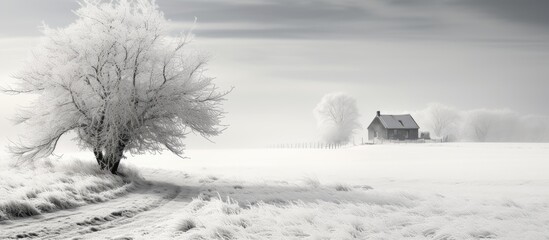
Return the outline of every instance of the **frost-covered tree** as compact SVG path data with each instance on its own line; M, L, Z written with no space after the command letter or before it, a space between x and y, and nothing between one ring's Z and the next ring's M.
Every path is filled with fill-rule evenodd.
M322 98L320 102L313 111L316 118L318 126L321 131L322 136L324 140L329 143L344 143L348 142L356 130L360 129L361 126L358 120L360 116L356 103L356 100L352 97L344 93L336 92L338 93L333 93L327 94Z
M478 109L477 110L473 110L467 113L467 117L463 125L463 130L464 134L469 140L477 142L484 142L488 140L491 130L495 121L498 121L494 110Z
M456 110L450 107L439 104L430 104L427 110L427 116L429 123L428 124L433 131L434 135L444 140L442 141L447 141L451 135L453 135L456 130L458 123L460 119L460 113Z
M206 137L218 135L223 129L220 123L223 113L221 103L228 92L220 92L205 73L205 58L188 48L191 35L187 34L174 38L168 36L167 21L152 0L124 0L116 1L84 0L76 12L77 20L65 28L53 29L45 26L43 40L26 65L15 77L19 81L6 91L18 94L34 94L36 99L27 110L21 112L17 123L28 125L30 134L11 146L11 151L21 159L30 160L52 154L60 137L69 132L76 132L79 146L92 150L100 167L116 173L124 153L158 152L166 149L181 156L185 147L183 140L188 133L194 132Z
M521 114L508 109L486 109L460 110L440 104L431 104L426 108L415 113L414 116L420 126L424 126L436 136L446 140L450 139L454 141L493 142L545 142L549 141L549 117L537 115Z

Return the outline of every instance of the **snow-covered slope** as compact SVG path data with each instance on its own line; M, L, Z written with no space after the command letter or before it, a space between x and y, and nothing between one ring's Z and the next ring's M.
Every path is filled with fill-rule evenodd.
M169 155L136 156L124 159L148 181L111 200L45 214L34 218L21 218L0 223L0 238L32 237L60 239L72 238L93 239L293 239L477 239L483 238L506 239L544 239L549 237L549 179L548 168L549 144L496 144L461 143L457 144L399 144L364 146L333 150L304 149L193 150L186 153L191 159L182 159ZM78 158L91 160L91 156L84 154ZM79 172L70 176L81 176Z

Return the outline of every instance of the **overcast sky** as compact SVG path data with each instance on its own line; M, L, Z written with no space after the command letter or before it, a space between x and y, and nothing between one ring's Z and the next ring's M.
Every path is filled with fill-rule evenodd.
M224 123L231 125L222 136L213 139L215 144L193 137L188 142L188 148L258 147L280 143L309 142L317 140L316 125L312 110L323 95L330 92L343 91L356 97L364 127L368 125L377 110L387 113L412 112L426 107L427 103L438 102L462 109L483 108L505 108L524 114L549 115L549 1L541 0L348 0L157 0L159 7L171 21L173 33L188 29L194 18L198 17L195 46L209 53L211 57L209 70L222 88L236 87L225 104L228 113ZM39 27L42 22L55 27L63 27L76 19L72 11L79 6L74 0L2 0L0 4L0 77L2 84L11 81L9 76L17 71L40 35ZM6 137L14 137L16 130L7 119L23 98L1 95L0 100L2 143ZM355 139L367 135L364 129Z

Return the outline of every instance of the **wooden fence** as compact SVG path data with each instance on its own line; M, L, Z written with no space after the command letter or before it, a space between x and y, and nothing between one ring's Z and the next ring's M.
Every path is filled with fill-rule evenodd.
M443 142L442 139L431 139L425 140L427 139L408 140L397 140L379 139L373 139L375 140L368 141L364 144L386 144L391 143L396 144L423 143L439 143Z
M348 146L348 144L333 144L317 142L305 142L301 143L297 143L281 144L277 144L269 146L269 148L275 148L294 149L338 149L345 146Z
M338 149L344 147L363 145L382 144L401 144L434 143L440 143L444 141L441 139L431 139L425 140L427 139L407 140L396 140L378 139L367 141L361 139L360 143L356 144L353 142L345 144L333 144L318 142L310 142L294 143L276 144L268 146L268 148L289 149Z

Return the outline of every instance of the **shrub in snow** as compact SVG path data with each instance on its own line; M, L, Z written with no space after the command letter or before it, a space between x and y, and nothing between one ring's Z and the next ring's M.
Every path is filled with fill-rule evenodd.
M312 188L319 188L321 185L320 180L318 178L314 177L305 177L301 180L305 183L304 184Z
M186 232L190 230L191 229L195 228L197 226L195 222L191 219L183 219L179 224L178 228L177 229L181 231Z
M224 204L221 208L221 209L224 214L231 215L239 214L241 210L240 206L237 204Z
M213 78L205 75L206 59L186 48L191 39L190 33L174 39L168 37L168 23L153 1L145 0L100 1L84 0L76 12L77 20L66 28L54 29L44 27L44 38L25 68L15 76L20 82L5 91L16 94L30 93L39 96L28 111L22 111L17 123L29 125L30 136L24 136L25 141L11 146L11 150L19 159L30 160L50 155L54 150L59 139L68 132L75 132L80 146L93 152L101 169L116 173L124 152L138 153L157 152L166 149L178 155L182 154L184 149L183 138L192 131L206 137L218 135L222 131L220 121L224 114L220 104L228 92L219 92L212 82Z
M352 190L349 186L342 184L337 184L335 187L336 191L350 191Z
M29 201L21 200L9 200L9 201L2 203L0 203L0 213L1 211L3 216L4 214L6 219L9 217L25 217L39 215L40 213Z

